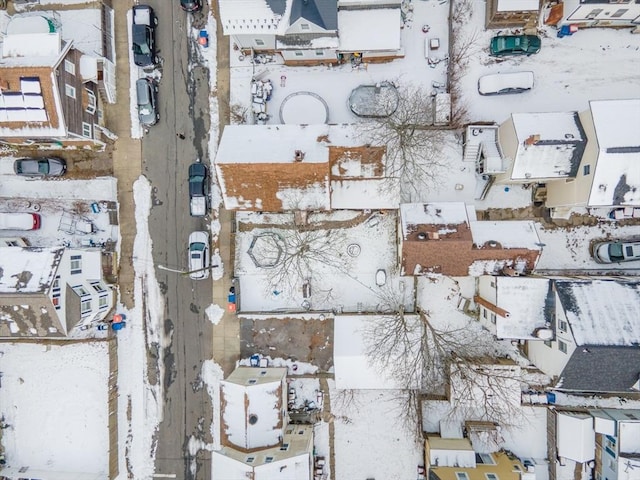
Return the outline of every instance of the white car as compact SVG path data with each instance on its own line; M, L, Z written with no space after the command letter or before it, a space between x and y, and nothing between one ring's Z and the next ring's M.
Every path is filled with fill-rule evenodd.
M208 232L202 231L195 231L190 234L189 239L189 247L188 251L189 259L189 276L191 279L198 280L209 278L210 257L209 250L210 241Z
M482 76L478 81L478 90L481 95L490 95L511 94L522 93L532 89L534 85L534 74L530 71L522 72L500 73Z
M621 241L612 241L608 242L600 242L593 245L592 255L595 261L599 263L615 263L640 260L640 241L631 241L627 242Z

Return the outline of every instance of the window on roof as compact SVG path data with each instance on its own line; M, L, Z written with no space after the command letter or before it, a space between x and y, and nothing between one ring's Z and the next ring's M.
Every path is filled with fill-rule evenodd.
M303 52L301 51L295 51L295 55L298 56L303 56Z
M64 68L66 72L72 75L75 75L75 64L69 60L65 58L64 63Z
M255 459L255 457L251 456L250 456L246 458L246 463L252 463Z
M308 24L301 23L303 24L300 25L302 30L308 30L310 29L310 25Z
M583 168L583 175L585 175L585 176L590 174L590 165L584 165Z
M91 311L92 309L91 298L84 300L81 301L81 315L84 316L88 315Z
M65 83L65 93L68 97L76 99L76 91L75 87Z
M73 290L81 297L88 296L89 294L89 293L82 285L73 287Z
M558 340L558 349L562 352L566 354L567 352L567 344L561 340Z
M255 44L258 46L264 46L265 44L263 40L259 39L255 39Z
M560 331L565 332L569 331L568 330L568 327L567 322L563 321L559 321L559 327Z
M273 461L274 457L270 456L267 456L265 459L265 463L271 463Z
M485 476L487 480L499 480L497 474L493 473L485 473Z
M587 16L588 19L594 18L600 14L601 12L602 14L603 9L593 9Z
M466 472L455 472L456 478L456 480L469 480L469 478Z
M619 9L610 16L613 18L618 18L623 16L628 10L629 9Z

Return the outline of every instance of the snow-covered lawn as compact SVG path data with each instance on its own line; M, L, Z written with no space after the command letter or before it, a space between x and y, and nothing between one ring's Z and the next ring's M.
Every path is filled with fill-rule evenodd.
M108 342L96 341L61 345L42 345L27 343L3 343L0 347L0 360L2 371L0 394L0 414L8 427L2 430L2 440L7 466L16 469L28 466L33 475L40 476L35 470L51 472L81 472L106 478L109 470L109 394L108 387L110 372Z

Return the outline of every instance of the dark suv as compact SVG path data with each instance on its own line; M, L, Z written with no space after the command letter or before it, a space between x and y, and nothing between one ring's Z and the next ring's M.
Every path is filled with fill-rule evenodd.
M155 31L158 21L153 9L147 5L137 5L132 8L133 15L132 34L133 45L132 46L134 57L134 62L137 66L144 67L152 66L158 63L158 59L156 55L155 35Z
M205 165L198 161L190 165L188 173L189 177L190 212L191 216L201 217L206 215L208 211L209 182L208 175L208 170Z

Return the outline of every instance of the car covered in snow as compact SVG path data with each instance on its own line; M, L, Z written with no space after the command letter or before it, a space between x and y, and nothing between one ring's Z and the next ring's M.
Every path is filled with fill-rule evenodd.
M522 93L532 89L534 85L534 74L530 71L518 72L500 73L485 75L479 78L478 83L478 92L482 95L490 95L513 94Z
M592 251L592 255L595 261L599 263L615 263L640 260L640 240L636 241L615 241L597 242L593 244Z
M147 126L155 125L159 119L159 114L157 102L158 83L155 79L147 78L139 78L136 82L137 110L138 112L138 117L141 124Z
M194 280L199 280L209 278L210 255L209 252L209 234L205 231L193 231L189 237L189 248L188 252L189 256L189 277Z
M153 8L147 5L135 5L132 9L133 16L132 33L132 47L135 65L142 67L148 67L159 63L156 54L155 31L158 21Z
M56 157L43 157L41 158L23 158L15 160L14 165L14 171L17 175L33 177L40 177L61 176L65 174L67 166L64 159Z
M191 216L199 217L207 215L209 202L209 186L208 169L202 162L195 162L189 166L189 172L188 170L189 179L190 213Z
M490 44L490 55L495 56L522 55L531 55L539 52L541 47L541 40L539 36L535 35L504 35L500 36L492 37Z
M41 218L39 214L35 213L24 213L0 212L0 230L36 230L40 228L41 222Z

